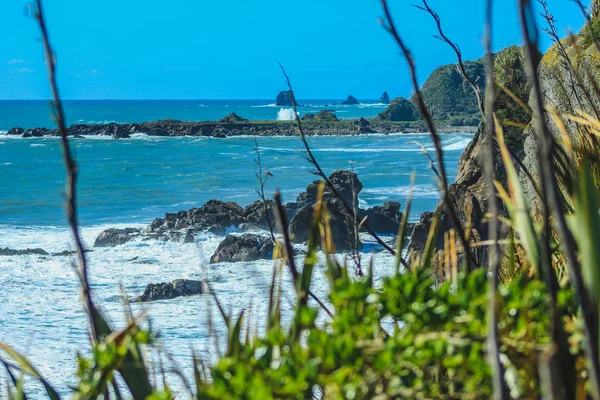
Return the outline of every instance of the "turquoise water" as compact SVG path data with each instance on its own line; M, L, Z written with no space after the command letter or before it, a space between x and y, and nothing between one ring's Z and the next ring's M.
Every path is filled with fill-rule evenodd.
M265 120L288 119L292 115L289 108L275 106L274 101L266 100L145 100L141 101L125 100L96 100L90 101L68 100L63 102L68 123L108 123L113 122L122 123L143 122L169 118L187 121L205 121L218 120L233 112L245 118L253 120ZM48 101L14 101L0 100L0 131L16 127L28 128L37 127L54 127L49 111ZM374 100L365 100L364 104L351 106L337 105L341 100L300 100L299 114L315 113L324 109L333 109L339 118L345 119L374 117L387 106L378 103Z
M160 138L136 135L132 139L118 140L91 138L73 140L72 145L80 167L79 198L83 240L90 246L101 231L109 227L144 226L165 213L196 207L213 198L247 204L257 199L256 191L254 138L242 137L223 139L201 138ZM0 258L0 338L25 353L46 377L65 395L75 380L76 354L89 351L88 334L77 282L69 257L14 256ZM114 248L96 249L88 255L93 296L116 327L125 323L120 285L130 297L140 295L147 284L170 281L178 278L208 279L221 302L235 313L252 306L255 321L264 321L272 262L207 264L208 260L223 237L205 234L194 244L134 241ZM43 248L50 253L72 248L62 208L64 171L57 138L11 138L0 134L0 247L22 248ZM354 169L365 186L358 198L363 208L394 200L404 204L410 188L410 175L416 173L412 220L422 212L434 208L439 198L434 179L422 146L432 152L429 136L423 134L315 137L308 140L327 174L339 169ZM132 306L135 313L146 310L164 345L183 370L191 372L191 347L207 361L214 361L219 353L208 327L208 316L216 309L207 295ZM285 201L291 201L315 178L297 137L270 137L257 139L264 167L273 174L266 187L268 195L280 187ZM454 134L442 136L449 175L454 178L458 160L472 135ZM393 270L392 258L384 253L364 255L374 259L376 281ZM323 266L316 267L313 290L322 298L326 298L327 286ZM293 297L292 285L285 275L282 289L289 298ZM226 338L224 325L215 317L217 338ZM181 381L170 373L172 387L181 390ZM290 316L290 303L284 302L284 319ZM40 398L41 389L35 386L30 398ZM156 363L156 353L150 352L150 360Z

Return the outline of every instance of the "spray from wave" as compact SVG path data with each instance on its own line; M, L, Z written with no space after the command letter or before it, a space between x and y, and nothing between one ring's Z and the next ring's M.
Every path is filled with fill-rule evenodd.
M277 120L284 121L294 120L295 119L294 110L291 108L281 108L278 112L277 116Z

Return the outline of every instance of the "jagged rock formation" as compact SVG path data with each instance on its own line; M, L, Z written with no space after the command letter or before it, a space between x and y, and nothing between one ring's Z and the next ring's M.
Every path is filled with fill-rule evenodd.
M482 142L484 126L480 125L478 131L461 156L455 181L449 188L449 192L459 219L464 224L470 222L471 229L469 233L472 243L489 240L488 227L484 219L488 207L489 193L489 188L482 169L482 158L485 153ZM506 87L513 92L528 98L531 90L526 76L524 64L525 60L524 48L513 46L497 54L495 58L495 74L498 80ZM433 214L427 213L422 216L420 223L416 225L410 241L409 250L414 256L422 252L424 248ZM436 211L439 215L437 239L435 245L435 251L440 252L444 251L445 239L444 234L453 228L453 223L446 204L440 203ZM497 115L515 118L514 122L526 125L531 120L527 113L521 113L514 109L515 104L506 93L499 94ZM520 158L524 158L523 142L522 138L523 130L504 123L504 128L507 145L513 154ZM505 170L498 150L494 161L497 181L506 184ZM474 261L479 264L485 264L487 260L487 252L485 247L480 246L474 250ZM456 246L460 257L463 252L461 247L457 240Z
M220 244L210 260L211 263L230 262L244 262L255 261L263 259L268 259L272 257L274 246L272 239L268 237L252 234L244 234L242 235L228 235Z
M399 97L394 99L389 105L386 110L380 113L377 117L378 119L388 121L415 121L421 119L421 116L414 104L413 104L408 100L404 98Z
M288 107L292 107L293 105L293 95L294 95L292 91L288 90L289 91L281 91L278 95L276 99L276 105L279 106Z
M230 114L223 118L219 120L220 123L229 124L234 124L238 123L249 122L249 120L239 116L238 115L234 113L230 113Z
M371 128L371 125L369 121L362 117L361 118L355 121L354 123L356 127L357 131L357 133L375 133L376 131Z
M133 240L141 236L142 232L140 229L130 228L121 229L117 229L111 228L100 233L100 235L95 239L94 247L113 247L124 244Z
M169 299L185 296L190 296L205 293L203 282L199 281L183 279L179 279L169 283L149 284L145 289L144 293L135 300L137 302L146 302Z
M377 103L385 104L389 104L390 102L390 98L387 92L385 91L380 98L379 102Z
M356 99L356 98L351 95L349 95L347 99L339 104L346 105L357 105L361 103Z

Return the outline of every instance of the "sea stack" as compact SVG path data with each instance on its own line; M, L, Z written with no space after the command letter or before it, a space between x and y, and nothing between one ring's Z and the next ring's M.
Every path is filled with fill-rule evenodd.
M349 95L347 99L339 104L346 105L357 105L361 103L356 99L356 98L351 95Z
M379 103L384 104L388 104L390 103L390 99L388 94L385 90L381 97L379 101Z
M293 106L293 93L290 89L289 91L281 91L278 95L276 99L276 105L278 106L291 107Z

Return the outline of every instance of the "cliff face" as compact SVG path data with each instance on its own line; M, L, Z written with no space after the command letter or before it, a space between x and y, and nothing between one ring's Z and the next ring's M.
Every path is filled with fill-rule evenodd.
M591 33L586 26L581 33L562 40L560 44L556 44L543 56L538 69L543 99L544 103L562 114L577 115L580 111L597 118L600 114L600 99L594 86L600 85L600 53L590 37ZM536 154L537 144L535 128L531 123L525 130L523 137L523 163L532 176L539 177L539 166ZM589 134L579 131L577 125L568 119L563 118L569 139L574 146L581 145L583 140L589 140ZM539 198L531 182L522 170L520 180L530 204L535 207L539 206ZM564 142L564 137L552 116L546 113L546 122L552 135L559 146ZM532 94L529 104L533 109L536 100ZM566 62L565 55L571 60Z
M467 229L472 243L489 240L488 227L484 219L488 208L489 192L488 184L484 176L482 168L482 158L485 154L483 140L483 125L480 125L476 134L460 158L455 182L449 188L449 192L460 220ZM524 64L525 60L524 49L513 46L502 51L495 56L495 74L499 82L512 92L525 98L529 97L530 88L526 76ZM529 123L531 117L524 111L518 110L519 106L505 93L499 93L497 114L505 130L506 142L512 152L522 158L523 152L523 129L512 127L514 122L524 125ZM445 204L440 203L436 211L440 215L436 245L436 252L440 253L444 250L445 240L444 234L453 228L452 219ZM422 233L428 220L422 218L422 222L417 227L416 232L410 240L409 250L413 255L419 256L425 246ZM506 180L506 175L498 150L494 161L497 180L504 184ZM474 252L476 262L481 264L487 262L487 253L484 247L478 247ZM460 255L460 246L457 240L456 245Z

